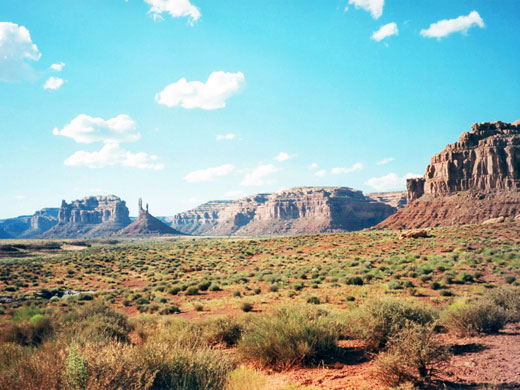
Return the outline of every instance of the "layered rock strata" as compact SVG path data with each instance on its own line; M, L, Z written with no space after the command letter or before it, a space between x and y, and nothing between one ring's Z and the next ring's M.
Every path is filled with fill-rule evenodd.
M447 146L442 152L433 156L424 176L425 177L407 180L407 197L409 205L377 226L394 229L476 223L496 217L513 218L520 213L520 121L514 123L490 122L474 124L471 132L466 132L461 135L458 142Z
M209 202L187 212L177 214L169 220L174 228L180 231L203 235L247 235L302 234L359 230L376 224L396 211L396 208L365 196L362 192L345 187L299 187L272 194L259 194L243 198L236 201L216 202Z
M136 220L117 233L118 236L136 237L141 236L164 235L181 235L182 233L172 228L150 214L148 208L148 204L146 205L146 209L143 209L141 199L139 199L138 207L139 211L139 216Z
M99 237L108 236L120 230L130 224L129 211L125 202L115 195L108 196L92 196L88 197L68 203L64 199L58 213L58 224L46 232L41 236L44 238L68 238L91 237Z
M58 208L45 208L35 212L33 215L26 215L8 219L0 220L0 227L7 235L7 237L14 238L32 238L37 237L41 234L54 226L58 223Z

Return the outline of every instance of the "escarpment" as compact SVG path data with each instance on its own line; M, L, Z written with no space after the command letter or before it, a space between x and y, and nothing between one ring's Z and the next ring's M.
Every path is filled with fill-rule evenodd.
M408 206L381 223L378 227L395 229L477 223L496 217L513 218L520 213L520 122L506 123L498 121L473 124L471 132L466 132L461 135L458 142L449 145L441 152L433 156L424 177L407 180L407 192Z
M359 230L376 224L396 211L396 208L384 203L365 196L362 192L345 187L299 187L272 194L259 194L234 201L209 202L189 211L177 214L169 220L174 228L183 232L206 235L262 235L285 234L313 234L317 233Z

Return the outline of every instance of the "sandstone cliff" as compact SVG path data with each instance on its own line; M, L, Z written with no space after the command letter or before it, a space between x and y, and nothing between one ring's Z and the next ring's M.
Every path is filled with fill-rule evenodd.
M397 209L401 209L407 205L407 191L395 191L393 192L385 192L369 193L365 194L365 196L375 200L386 204Z
M0 220L0 228L6 233L8 237L15 238L34 238L56 225L58 221L58 208L45 208L35 212L35 214Z
M170 219L172 226L179 231L207 235L261 235L284 234L312 234L317 233L359 230L376 224L395 212L395 208L365 196L359 191L344 187L301 187L270 194L261 194L250 196L231 202L209 202L189 211L178 214Z
M135 221L120 231L115 234L119 236L135 237L139 236L162 235L177 235L184 234L167 225L158 219L149 214L148 205L146 205L146 209L143 209L141 199L139 199L139 215L136 221Z
M512 124L501 122L490 122L474 124L471 132L466 132L461 135L458 142L447 146L445 150L433 156L423 178L411 179L407 182L407 196L409 205L377 226L394 229L474 223L478 223L491 218L502 217L514 217L520 213L520 125L518 121Z
M88 197L68 203L63 201L58 213L58 224L43 234L42 238L64 238L97 237L108 236L130 224L129 212L124 201L113 195L108 196L92 196Z

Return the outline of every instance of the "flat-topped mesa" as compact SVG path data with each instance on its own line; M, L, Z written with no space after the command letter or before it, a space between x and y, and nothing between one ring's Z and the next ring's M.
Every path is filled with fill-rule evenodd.
M42 238L77 238L100 237L109 236L130 224L129 211L125 202L118 197L113 195L107 196L91 196L69 203L63 201L58 213L58 224L42 234Z
M520 214L520 120L513 123L491 122L473 124L471 132L466 132L461 135L458 142L449 145L440 153L433 156L424 177L407 180L407 191L408 205L379 224L377 228L404 229L479 223L494 218L511 219Z
M503 190L508 191L520 189L520 121L510 123L498 122L473 123L471 132L462 133L458 142L449 145L440 153L433 156L423 178L410 179L407 181L408 201L413 201L425 195L436 197L451 194L462 191L482 191L486 192Z
M65 224L70 223L73 224L88 224L115 223L125 226L130 223L129 212L125 202L118 197L113 195L107 196L92 196L71 202L70 205L63 199L58 215L58 224Z
M362 192L345 187L298 187L272 194L259 194L242 198L235 201L229 201L209 202L189 211L178 214L169 220L174 228L187 233L209 235L240 235L244 236L283 234L314 234L318 233L357 230L372 226L396 211L396 208L377 200L364 196Z

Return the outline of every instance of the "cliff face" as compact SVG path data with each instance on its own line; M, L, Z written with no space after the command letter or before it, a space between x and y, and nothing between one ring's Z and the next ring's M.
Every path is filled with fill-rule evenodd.
M119 236L135 237L139 236L162 235L179 235L184 233L177 231L151 215L148 210L148 205L146 205L146 209L143 209L141 199L139 199L139 215L136 221L135 221L120 231L116 233Z
M108 196L92 196L88 197L68 203L63 201L58 213L58 224L43 234L43 238L63 238L96 237L107 236L121 229L130 224L129 212L124 201L113 195Z
M376 201L384 203L388 205L397 209L401 209L407 205L407 191L396 191L394 192L388 192L368 193L364 195Z
M2 220L0 222L0 227L10 238L32 238L36 237L57 224L58 208L45 208L35 212L35 214Z
M343 187L299 187L273 194L260 194L243 198L232 202L209 202L187 212L178 214L170 219L172 226L178 230L195 234L214 235L258 235L281 234L309 234L327 232L358 230L375 225L394 212L395 208L364 196L361 192Z
M520 213L519 193L520 189L520 123L490 122L474 124L471 132L466 132L461 135L458 142L447 146L442 152L433 156L423 178L409 179L407 185L408 206L379 225L380 227L397 228L405 228L474 223L501 216L512 217Z

